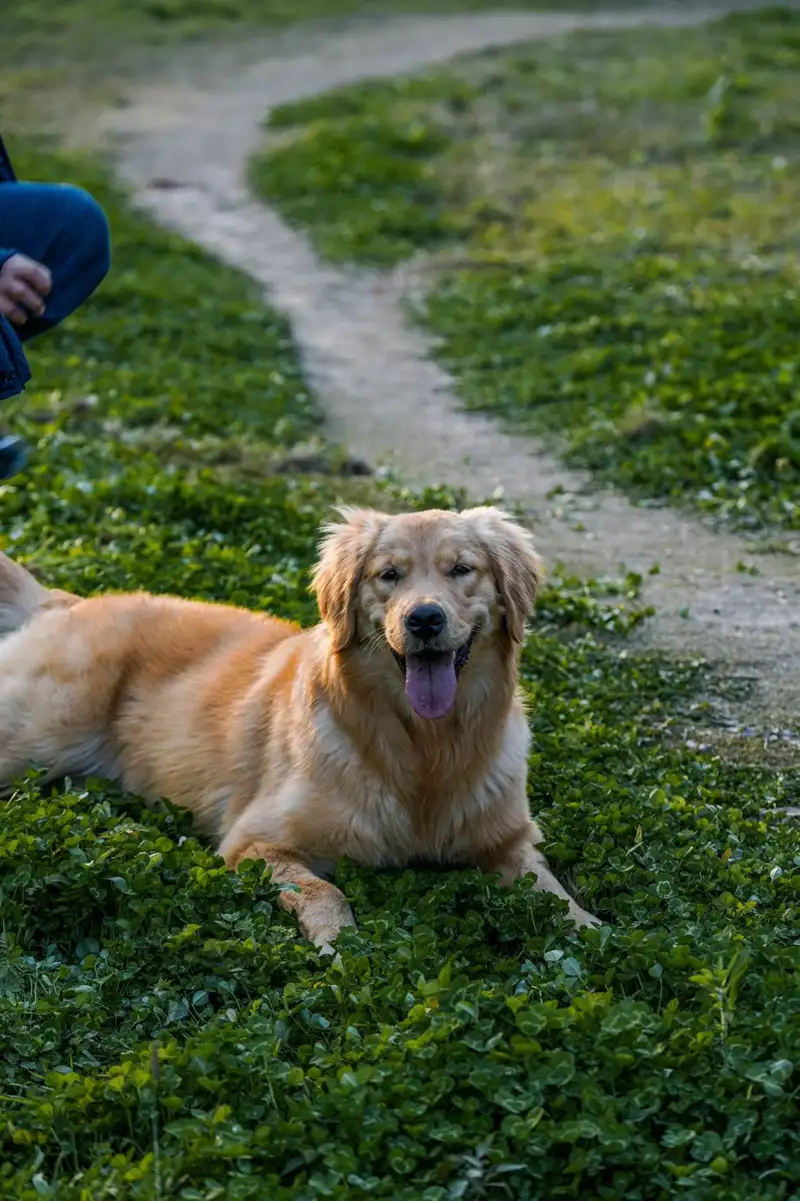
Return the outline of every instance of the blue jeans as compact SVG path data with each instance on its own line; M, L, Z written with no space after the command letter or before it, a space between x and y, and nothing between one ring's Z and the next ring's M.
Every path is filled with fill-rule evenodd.
M101 207L88 193L70 185L16 182L0 185L0 247L21 253L48 267L52 277L52 289L46 300L46 309L42 317L32 318L15 329L21 341L26 342L60 323L89 297L107 274L110 264L110 242L108 221Z
M69 185L15 182L0 183L0 263L12 252L23 254L47 267L52 276L52 288L45 301L45 313L40 317L29 317L24 325L13 327L18 339L24 343L56 326L85 301L103 280L110 267L110 238L108 221L102 209L88 193ZM26 460L25 444L18 436L0 437L0 480L12 477L22 469ZM12 395L22 390L30 373L22 356L21 377L12 369L10 378L6 378L2 395Z

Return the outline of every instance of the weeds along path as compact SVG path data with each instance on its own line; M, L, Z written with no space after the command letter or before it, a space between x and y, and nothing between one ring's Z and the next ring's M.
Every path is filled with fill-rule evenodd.
M334 268L319 261L305 239L268 208L252 199L246 184L248 158L261 145L264 113L273 106L370 77L390 76L419 69L462 52L561 34L579 28L693 24L746 4L607 14L503 14L395 19L289 32L261 43L189 52L172 63L169 74L131 87L124 104L101 115L99 136L112 139L120 175L149 214L264 284L271 303L290 318L311 382L328 417L330 434L368 462L395 466L410 484L448 482L481 499L501 487L506 501L521 504L529 515L545 559L591 575L616 573L622 565L646 576L645 595L658 611L641 636L644 644L719 661L730 674L749 677L755 684L753 697L730 711L733 720L759 725L793 722L800 711L800 561L785 555L757 555L744 539L714 534L703 523L670 510L637 508L617 493L592 491L588 478L567 469L534 439L505 434L489 418L461 411L449 379L430 359L423 335L403 320L404 276ZM736 569L743 562L756 563L758 575ZM548 496L557 485L564 490L556 502Z

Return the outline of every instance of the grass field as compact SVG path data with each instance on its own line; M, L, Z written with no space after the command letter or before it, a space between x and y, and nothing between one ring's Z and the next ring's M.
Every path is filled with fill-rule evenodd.
M547 830L551 860L589 905L614 924L576 937L554 901L523 884L508 894L477 872L376 874L342 864L336 878L354 905L361 928L341 938L341 965L322 963L275 905L276 891L258 865L235 877L170 809L153 814L101 782L45 788L33 775L4 806L0 836L0 1196L8 1201L178 1198L182 1200L384 1197L420 1201L491 1197L773 1201L791 1196L800 1167L797 1049L800 1032L800 829L761 813L797 797L800 773L735 766L681 744L680 730L706 715L704 671L631 654L624 635L642 618L635 579L589 585L557 580L546 593L524 657L523 685L532 708L531 802ZM8 417L35 442L32 468L2 489L4 549L37 565L52 582L83 591L135 586L245 603L311 622L315 612L306 588L317 528L335 498L375 483L273 475L270 465L318 433L318 415L304 385L288 331L247 282L131 213L94 169L71 159L21 159L25 175L76 179L91 187L111 213L116 245L113 275L75 320L34 349L34 388ZM455 501L436 489L421 497L386 490L380 502L394 507Z
M546 0L505 0L500 6L489 0L133 0L126 4L119 0L67 0L63 3L52 3L48 0L5 0L3 11L3 38L0 44L0 64L11 68L18 59L60 63L76 59L103 64L131 42L143 47L171 43L236 31L278 28L304 21L334 21L355 17L371 18L414 14L459 13L499 10L593 10L593 0L570 0L565 4L550 3ZM615 7L620 9L648 7L654 0L621 0ZM678 6L690 0L677 0Z
M800 529L800 421L796 345L800 187L800 13L774 7L695 29L584 34L460 60L455 66L419 78L369 84L279 109L272 114L270 144L252 166L254 185L292 221L308 230L323 256L387 267L425 251L430 292L419 315L440 339L442 362L456 375L464 404L496 413L514 427L558 438L568 457L641 498L692 504L748 531Z

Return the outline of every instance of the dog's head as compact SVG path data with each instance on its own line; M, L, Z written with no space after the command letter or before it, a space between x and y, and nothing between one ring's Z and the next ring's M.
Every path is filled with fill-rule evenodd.
M504 637L511 643L521 644L541 579L541 565L528 532L497 508L483 507L456 513L438 510L393 516L365 509L341 509L342 521L326 527L313 582L320 611L329 631L332 649L339 653L355 643L384 654L390 651L405 677L406 696L419 717L438 718L447 715L455 701L458 679L480 640Z

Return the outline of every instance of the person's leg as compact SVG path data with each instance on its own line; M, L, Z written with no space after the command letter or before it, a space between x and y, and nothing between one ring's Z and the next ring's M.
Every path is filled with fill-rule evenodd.
M88 193L69 185L12 182L0 185L0 244L36 260L48 268L52 277L52 286L43 316L37 318L31 317L24 325L16 327L17 336L24 342L54 327L82 304L97 287L108 272L110 261L110 243L108 222L102 209ZM16 435L0 436L0 480L9 479L23 469L27 457L25 442Z
M4 247L11 248L45 265L52 274L52 287L43 316L30 319L16 330L20 339L26 341L54 327L80 306L97 287L108 272L110 261L110 242L108 221L101 207L87 192L69 185L29 183L22 182L0 185L0 240Z

